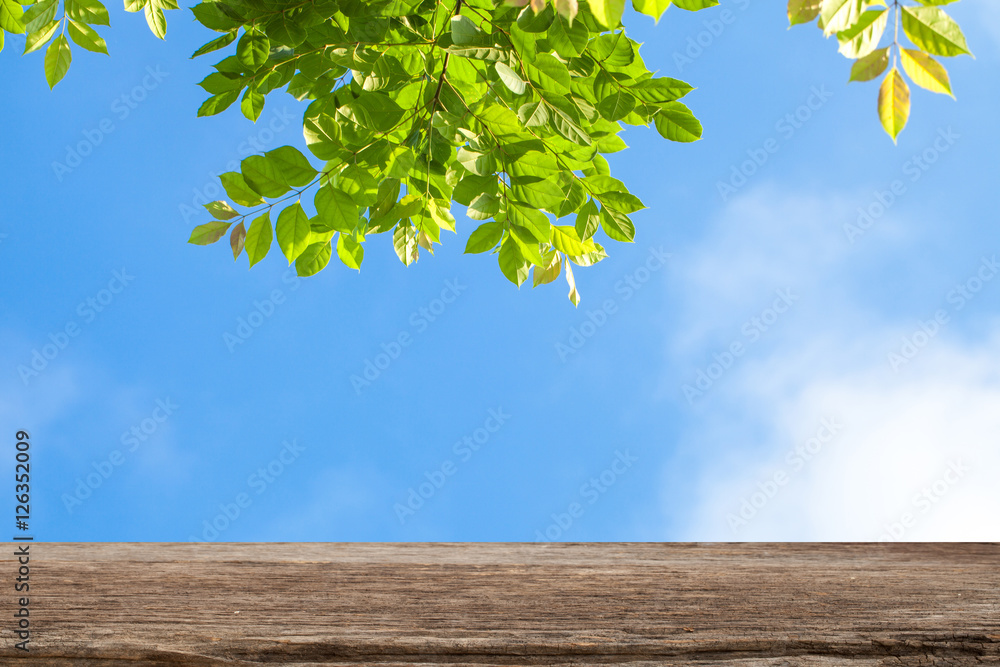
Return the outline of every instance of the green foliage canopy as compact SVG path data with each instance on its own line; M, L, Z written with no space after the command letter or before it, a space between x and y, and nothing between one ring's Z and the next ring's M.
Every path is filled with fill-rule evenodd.
M702 124L681 100L693 89L688 83L652 73L622 24L625 0L210 0L190 8L198 22L220 35L196 51L193 57L229 49L200 84L209 95L198 111L199 116L215 115L237 103L248 120L257 121L270 94L282 90L307 103L302 128L311 159L290 145L243 159L239 171L220 175L229 200L206 205L213 220L194 229L189 243L214 244L228 233L234 259L246 254L251 268L275 247L302 277L324 270L334 255L349 268L360 269L367 239L385 233L403 264L410 265L456 228L452 203L466 207L466 215L479 223L467 242L466 253L493 253L504 276L520 287L530 276L535 287L565 275L572 303L580 303L571 266L592 266L607 256L601 241L632 242L637 231L630 216L646 206L610 173L606 155L627 148L619 135L625 125L653 126L666 140L687 143L702 137ZM870 81L889 69L879 92L879 119L894 141L909 116L909 89L897 65L920 87L951 95L948 74L935 58L970 53L960 28L940 7L956 0L810 0L790 0L787 14L792 25L815 21L827 37L836 36L842 54L854 60L851 81ZM109 26L108 12L99 0L63 0L63 14L57 18L59 0L0 0L0 50L4 32L27 33L26 54L46 45L45 74L51 87L65 76L71 61L70 40L87 50L108 53L94 26ZM151 31L161 39L167 34L164 10L177 9L175 0L124 0L127 12L143 11ZM717 0L633 0L634 9L658 20L671 4L691 12L719 4ZM891 15L895 28L891 44L881 47ZM899 26L915 48L904 48L899 41Z

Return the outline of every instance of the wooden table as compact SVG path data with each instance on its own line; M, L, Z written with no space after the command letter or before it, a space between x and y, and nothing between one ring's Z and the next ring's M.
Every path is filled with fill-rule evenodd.
M730 666L923 665L1000 665L1000 545L994 544L350 544L312 543L214 544L33 543L30 548L30 652L14 649L16 559L11 545L1 565L9 587L2 603L0 664L75 665L426 665L721 665Z

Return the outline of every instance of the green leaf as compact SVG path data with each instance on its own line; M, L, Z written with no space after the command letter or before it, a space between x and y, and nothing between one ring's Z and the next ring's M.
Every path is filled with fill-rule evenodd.
M624 8L624 0L590 0L588 4L593 15L603 26L609 29L616 29L620 23Z
M550 120L550 125L556 132L569 141L582 146L588 146L592 144L592 139L581 126L579 116L579 111L569 99L557 97L545 100L549 108Z
M604 118L610 121L618 121L626 117L636 107L636 99L630 94L617 87L600 100L596 108Z
M281 12L274 16L265 26L265 32L271 40L288 47L295 48L305 41L307 33L298 17L292 16L293 12Z
M633 224L627 215L614 211L606 206L603 206L600 212L600 221L601 227L608 236L616 241L625 242L632 242L635 234L635 229Z
M21 34L25 32L25 27L23 21L23 17L24 11L21 5L15 0L0 0L0 29L13 34Z
M228 196L237 204L248 207L256 206L265 203L259 194L252 189L246 182L241 174L237 172L227 172L220 175L221 182Z
M526 127L536 127L545 126L549 120L548 108L543 100L524 104L518 111L518 117Z
M58 0L42 0L32 5L31 5L21 18L21 24L23 25L25 33L30 34L36 32L45 27L55 19L56 14L58 7Z
M125 11L132 13L138 12L143 10L149 0L124 0L124 7Z
M688 94L694 88L685 82L667 77L661 77L642 81L628 88L629 92L638 99L644 102L658 105L677 100Z
M907 37L922 50L928 54L948 57L971 53L968 48L965 37L957 23L939 7L912 7L902 6L902 26Z
M828 36L847 29L859 21L865 0L824 0L821 8L820 17L824 30L824 35Z
M291 146L284 146L264 153L268 160L275 165L286 183L294 187L301 187L310 184L318 173L316 169L312 167L307 158L297 149Z
M319 217L323 224L332 229L348 234L353 233L358 222L358 207L354 200L346 193L330 184L320 188L315 195L314 202Z
M394 150L386 167L386 173L389 177L401 179L406 178L410 171L414 165L416 157L412 149L405 146L399 146Z
M716 6L719 4L719 0L673 0L672 4L687 11L700 11L700 10Z
M510 236L517 244L522 257L533 265L545 268L545 263L537 240L529 229L515 225L511 225L508 230Z
M457 45L478 44L481 33L472 20L465 16L460 15L451 17L450 28L453 42Z
M876 49L884 33L889 15L888 9L864 11L857 23L845 30L837 33L837 38L840 43L839 52L847 58L856 59L864 57Z
M509 221L515 225L522 227L531 231L538 242L545 243L549 242L551 233L551 224L547 216L539 210L526 206L521 205L514 201L510 201L507 210L507 216Z
M238 214L229 204L224 201L215 201L204 205L204 206L215 219L222 220L229 220L238 216Z
M647 207L638 198L628 192L607 192L600 195L602 203L621 213L634 213Z
M564 191L560 188L555 179L550 178L545 180L532 179L528 182L517 183L512 189L515 200L526 204L535 209L543 209L554 213L565 197Z
M309 245L311 229L308 217L302 208L300 203L296 202L283 210L279 215L275 227L275 233L278 244L290 265L302 254Z
M503 83L514 93L518 95L523 94L527 84L508 66L501 62L497 61L494 66L498 75Z
M594 59L609 67L620 68L630 65L635 60L635 50L630 39L622 32L602 35L589 42L588 50Z
M433 221L438 227L455 233L456 229L456 222L454 217L450 210L450 201L431 199L428 204L428 211Z
M599 211L593 200L588 200L580 209L577 215L575 226L578 238L583 239L590 239L596 232L600 225L600 220Z
M546 31L554 21L555 15L551 7L544 3L544 8L540 11L536 12L533 6L529 5L522 10L516 20L516 26L526 33L541 33Z
M679 142L692 142L701 138L703 129L701 123L682 102L673 101L665 104L655 116L654 120L657 131L666 139Z
M858 60L853 64L849 81L869 81L874 79L881 75L887 67L889 62L889 47L885 47L877 50Z
M878 104L879 117L885 130L895 141L907 122L910 110L910 95L909 88L894 66L883 81L879 91Z
M578 57L585 52L590 36L590 32L581 20L571 24L564 18L560 16L555 19L547 32L548 43L562 58L569 58Z
M256 192L267 198L276 198L286 193L290 189L279 168L272 160L265 156L253 155L244 159L241 164L241 172L247 184Z
M607 254L601 245L595 242L596 250L593 251L584 255L567 257L567 259L580 266L591 266L598 263L607 257Z
M526 68L529 79L544 90L557 95L568 95L570 91L570 75L566 65L548 53L539 53L533 62L527 64Z
M254 122L257 120L262 112L265 102L265 96L252 87L248 87L245 92L241 101L241 110L245 117Z
M215 115L222 112L234 103L239 97L239 90L234 90L214 95L206 100L201 106L197 113L198 117Z
M417 231L412 225L406 224L400 224L395 230L393 236L393 246L396 253L403 264L408 266L419 259L419 249L417 241Z
M901 49L901 63L906 73L916 85L936 93L945 94L953 97L949 76L945 68L930 56L920 51L908 49Z
M314 275L325 268L328 264L332 256L332 245L330 241L311 243L295 262L297 275L301 277L308 277Z
M498 256L498 263L503 274L513 283L519 287L524 283L527 278L530 271L530 265L521 254L520 246L512 237L508 237L506 241L502 244Z
M582 241L575 228L571 226L559 226L553 225L552 230L552 244L559 250L571 256L582 255L594 251L596 248L593 241L589 239Z
M80 22L93 25L110 25L108 12L104 5L97 0L69 0L65 5L66 15L71 19Z
M28 34L26 38L24 54L30 53L39 49L49 42L55 34L61 23L59 20L55 20L41 30ZM2 31L0 31L0 35L3 35Z
M253 221L246 235L245 244L246 251L249 258L249 263L250 267L261 261L268 253L272 242L273 236L271 223L269 217L269 213L266 212Z
M244 33L237 45L237 57L241 63L245 65L252 70L257 70L267 62L270 51L270 44L267 36L254 28Z
M344 234L340 234L337 244L337 252L339 257L344 264L350 268L361 270L360 269L364 256L364 249L361 243L356 240L353 235Z
M155 36L161 39L165 38L167 30L167 24L165 16L161 7L153 0L149 0L144 7L144 13L148 26ZM79 0L72 0L75 2Z
M811 22L819 15L823 0L789 0L788 4L787 13L790 25L794 25Z
M99 36L96 30L87 25L69 21L68 24L68 32L73 42L86 49L93 52L108 54L105 40Z
M487 193L482 193L475 197L471 202L467 208L467 215L470 219L477 220L487 220L497 215L500 209L500 203L498 198L491 194Z
M550 178L561 171L556 159L552 154L535 151L529 151L507 166L508 171L513 181L532 182Z
M235 30L207 43L194 52L190 58L194 58L218 50L227 46L233 42L237 36L237 32ZM129 11L137 11L143 7L140 3L139 9ZM126 4L126 9L129 7Z
M246 236L246 230L243 222L241 221L232 231L230 237L230 243L234 258L234 261L238 259L240 254L243 252Z
M66 75L70 66L72 58L70 47L68 41L64 35L59 35L51 44L46 51L44 67L46 79L51 89Z
M471 254L486 252L494 248L500 241L504 232L504 225L500 222L489 222L481 225L471 234L468 241L464 253Z
M307 147L317 158L324 160L331 160L338 156L342 150L341 137L341 128L334 118L324 114L314 117L306 117L303 122L303 131Z
M236 20L223 10L224 4L219 2L210 1L208 2L203 2L190 8L192 12L195 16L196 20L206 27L213 30L224 32L228 32L237 28L241 25L241 22Z
M650 16L656 20L657 22L666 10L671 5L671 0L632 0L633 8L640 13Z
M461 164L471 173L481 176L487 176L495 173L497 168L496 161L492 155L473 151L463 147L457 151L457 160Z
M189 238L188 243L198 245L207 245L218 241L230 227L232 223L215 220L196 227Z
M214 95L227 92L237 91L241 90L244 84L241 78L229 76L220 72L214 72L205 77L198 85L207 92Z

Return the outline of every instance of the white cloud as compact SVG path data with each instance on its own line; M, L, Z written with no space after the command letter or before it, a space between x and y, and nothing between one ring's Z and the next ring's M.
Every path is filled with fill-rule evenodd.
M749 409L739 416L745 434L716 449L715 463L704 467L699 492L702 501L689 530L691 539L808 540L874 540L886 536L909 540L933 539L1000 540L1000 495L994 482L1000 469L1000 452L994 437L1000 430L1000 361L987 345L975 351L945 342L923 351L910 368L895 376L886 363L839 372L829 364L815 364L814 353L782 355L748 368L730 398L747 400ZM707 432L694 439L710 449L715 433ZM784 475L785 485L773 483L780 470ZM767 435L759 442L761 425Z
M683 344L670 346L682 374L689 357L704 358L713 351L710 333L738 320L741 303L753 306L775 286L798 287L804 295L801 311L765 336L768 344L753 349L727 372L693 409L694 423L682 446L699 460L700 474L693 511L680 539L710 540L876 540L883 536L906 540L1000 540L1000 494L995 481L1000 470L996 433L1000 433L1000 321L989 327L994 339L972 345L962 340L958 313L907 363L894 372L886 358L928 313L895 322L847 286L849 273L856 268L858 250L836 238L847 210L841 198L821 199L756 192L733 204L685 265L686 318L692 323Z

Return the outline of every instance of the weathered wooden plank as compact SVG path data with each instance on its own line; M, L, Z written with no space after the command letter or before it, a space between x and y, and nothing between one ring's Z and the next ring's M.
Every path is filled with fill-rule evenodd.
M31 650L27 654L12 647L12 595L4 596L2 664L73 665L358 665L718 665L748 667L855 665L1000 665L1000 544L361 544L35 544L31 545ZM16 571L12 546L0 567Z

